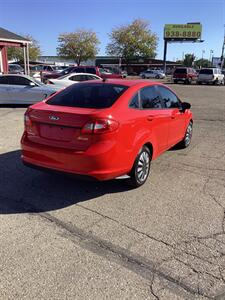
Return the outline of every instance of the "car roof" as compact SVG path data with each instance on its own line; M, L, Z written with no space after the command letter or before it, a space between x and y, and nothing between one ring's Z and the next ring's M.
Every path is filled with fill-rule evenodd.
M0 75L2 77L6 77L10 76L11 78L11 76L22 77L32 80L33 78L27 75L19 74L4 74Z
M105 83L106 84L112 84L121 85L129 87L140 85L157 85L161 85L161 83L154 81L144 80L138 79L134 80L130 79L103 79L98 81ZM96 83L96 80L89 80L91 81L87 81L86 84L91 83Z

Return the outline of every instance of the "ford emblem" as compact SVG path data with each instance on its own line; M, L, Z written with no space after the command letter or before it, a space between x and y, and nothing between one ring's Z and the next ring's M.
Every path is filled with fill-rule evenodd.
M58 121L60 118L56 116L52 116L54 115L50 116L49 115L49 119L54 121Z

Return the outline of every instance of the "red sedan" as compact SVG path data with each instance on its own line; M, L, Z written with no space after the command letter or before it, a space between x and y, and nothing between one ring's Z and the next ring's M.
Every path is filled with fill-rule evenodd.
M166 86L159 83L140 80L96 80L73 85L41 102L29 107L25 114L25 130L21 140L22 148L22 161L29 166L94 177L99 180L108 180L125 174L129 174L132 185L138 187L145 183L149 174L151 160L153 160L166 150L179 143L183 147L188 147L191 141L193 122L189 103L181 102L175 93Z

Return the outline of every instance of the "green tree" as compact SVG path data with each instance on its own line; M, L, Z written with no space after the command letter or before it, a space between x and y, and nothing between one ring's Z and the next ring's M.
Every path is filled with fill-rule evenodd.
M82 61L86 61L86 60L94 58L97 55L98 51L98 46L100 43L97 37L96 33L90 30L78 29L77 31L69 33L60 34L59 38L58 39L59 47L58 45L57 51L58 55L65 58L73 59L77 64L79 66Z
M148 21L140 19L136 19L131 23L127 25L124 25L114 28L109 35L110 41L107 46L106 49L107 54L116 56L124 58L128 64L130 59L132 59L136 57L140 57L153 58L156 56L156 51L158 40L157 35L151 31Z
M192 67L194 64L195 56L192 54L185 54L185 57L183 61L183 65L187 67Z
M34 39L31 35L26 35L25 38L31 40L33 44L29 44L29 58L31 61L35 61L41 54L40 46L38 41ZM15 59L13 60L19 61L23 63L24 59L24 55L23 48L10 47L7 49L8 57L10 60Z
M203 58L196 60L195 62L195 66L199 68L204 67L211 67L212 65L212 63L207 59L203 59L205 58L201 59Z

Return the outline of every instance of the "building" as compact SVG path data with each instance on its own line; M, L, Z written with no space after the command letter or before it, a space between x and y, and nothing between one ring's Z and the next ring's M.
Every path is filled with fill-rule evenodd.
M0 73L7 74L8 72L8 62L7 51L7 47L19 47L23 48L24 54L24 67L25 73L29 73L29 44L31 44L31 41L21 36L0 27Z
M96 59L85 61L87 62L82 62L82 65L94 65L103 67L108 68L112 70L115 70L119 68L128 72L128 74L138 74L143 71L147 69L163 69L163 60L157 59L140 58L140 57L130 60L128 65L125 60L118 57L108 56L96 56ZM74 60L61 58L57 56L39 56L38 61L43 63L68 65L75 64ZM178 66L181 66L181 64L176 62L170 61L166 62L168 72Z
M108 67L112 68L119 67L123 70L125 70L130 74L135 74L133 75L139 74L143 71L147 70L148 69L163 69L163 60L151 58L146 58L140 57L134 58L129 60L129 64L122 58L117 57L101 56L97 56L95 62L96 66L101 66L106 68ZM172 70L177 67L182 65L181 64L176 62L171 61L167 61L166 63L168 72L172 71Z

